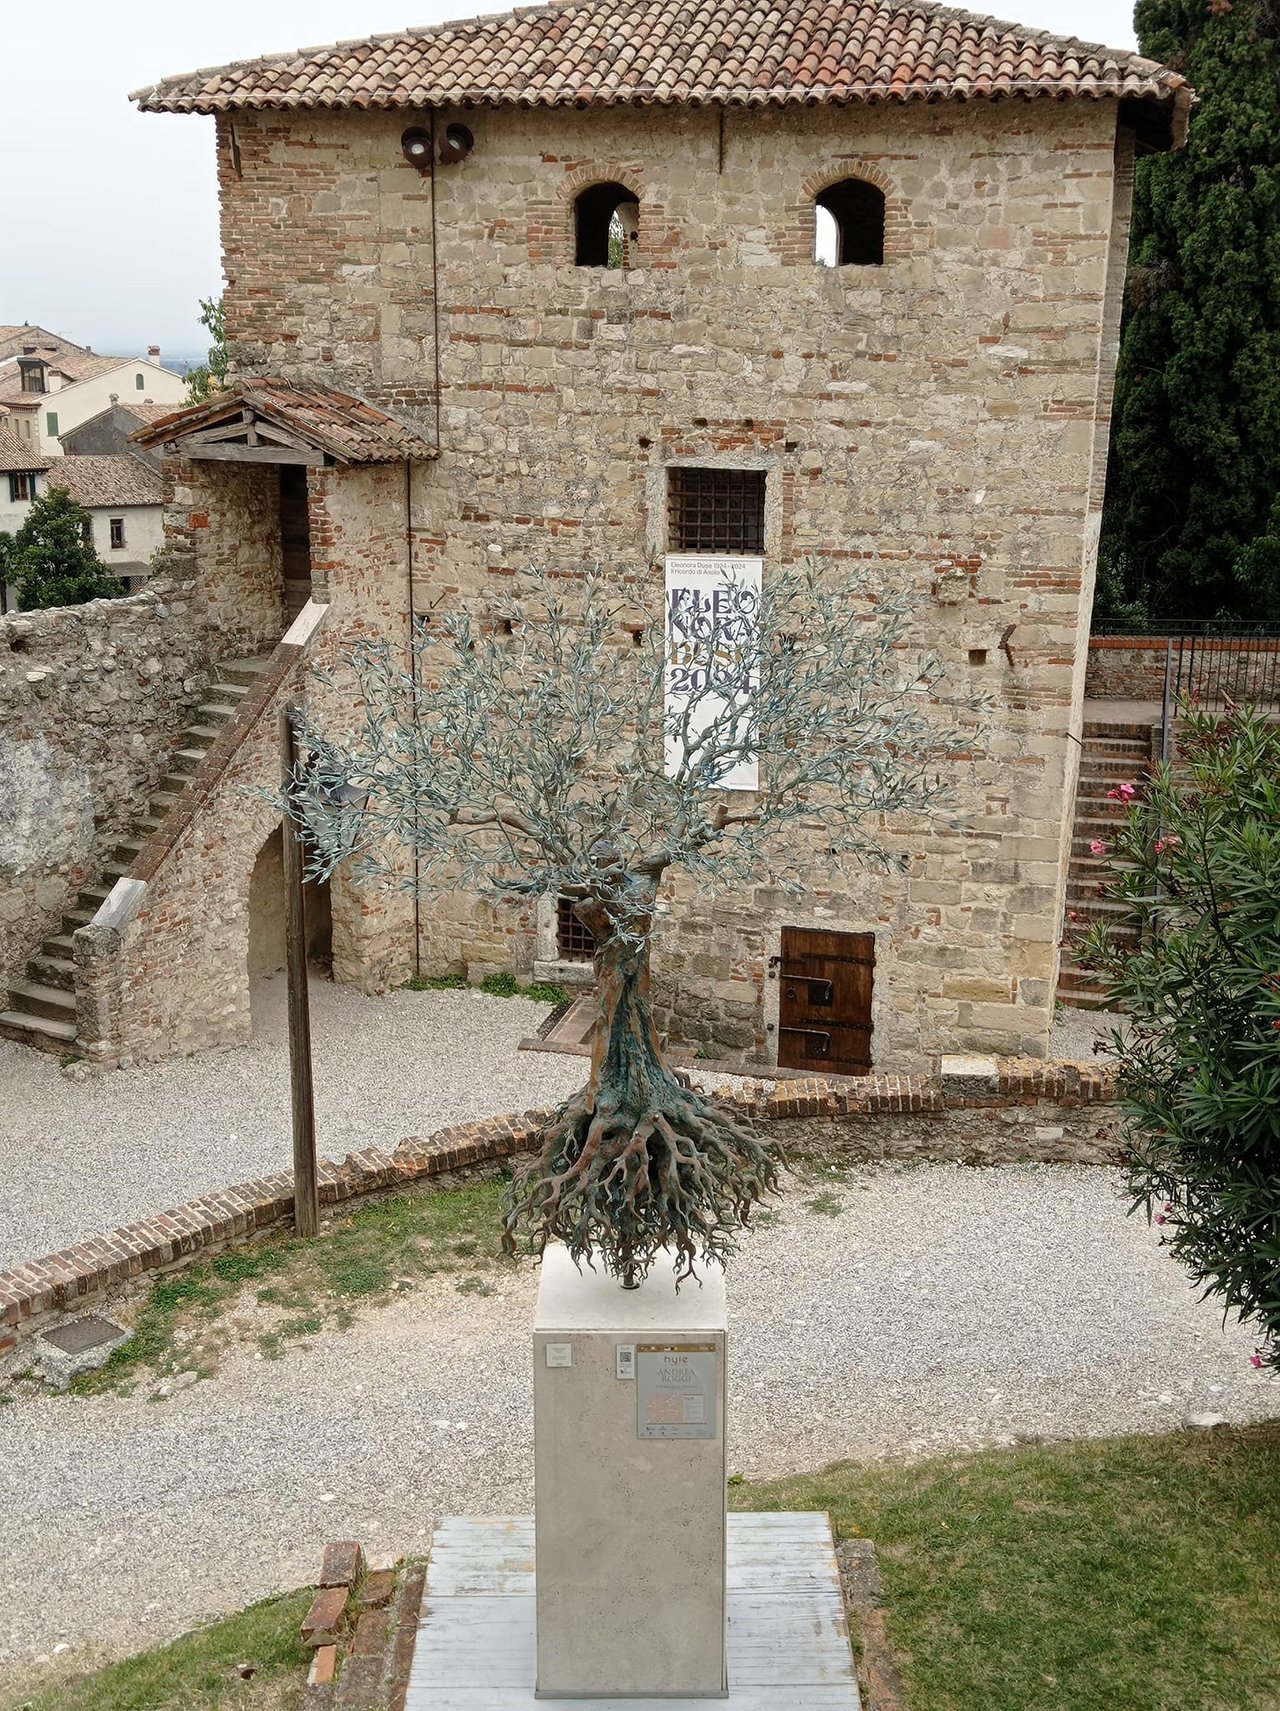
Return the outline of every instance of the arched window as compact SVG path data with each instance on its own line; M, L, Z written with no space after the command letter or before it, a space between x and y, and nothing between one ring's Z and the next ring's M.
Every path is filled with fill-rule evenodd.
M575 203L575 260L577 266L626 268L633 260L638 228L638 202L635 193L619 182L606 182L587 187L579 194Z
M827 187L815 198L815 260L828 265L879 265L884 261L885 196L878 187L864 179L850 178Z

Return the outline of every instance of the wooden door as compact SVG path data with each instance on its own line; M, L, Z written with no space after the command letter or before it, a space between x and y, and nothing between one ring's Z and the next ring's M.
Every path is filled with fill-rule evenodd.
M857 1076L871 1071L871 1008L875 961L873 933L857 934L784 926L781 942L778 1067Z

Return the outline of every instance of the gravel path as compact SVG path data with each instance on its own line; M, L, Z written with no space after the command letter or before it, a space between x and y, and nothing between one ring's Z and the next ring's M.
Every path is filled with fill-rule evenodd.
M0 1040L0 1173L0 1270L233 1183L289 1167L291 1143L284 979L280 976L254 988L256 1036L248 1046L124 1071L91 1072L82 1080L69 1079L53 1057ZM408 1135L425 1135L449 1123L557 1102L583 1080L582 1060L515 1049L547 1016L547 1006L468 991L406 992L373 999L321 980L311 987L318 1144L320 1155L339 1160L349 1151L374 1144L389 1150Z
M439 1278L364 1316L351 1328L270 1364L242 1350L214 1378L157 1403L146 1397L28 1398L0 1411L0 1664L9 1678L60 1644L72 1648L60 1661L151 1645L204 1618L313 1577L324 1541L353 1535L382 1553L422 1548L437 1513L527 1512L532 1500L528 1328L537 1278L526 1269L483 1298ZM868 1167L829 1181L835 1214L813 1209L814 1187L793 1187L774 1222L748 1235L730 1277L732 1328L730 1467L752 1475L816 1468L835 1458L868 1459L1015 1441L1019 1436L1105 1434L1176 1427L1191 1408L1237 1421L1280 1414L1280 1383L1250 1368L1251 1334L1222 1326L1143 1222L1126 1217L1112 1172L1061 1166L962 1167Z
M0 1040L0 1186L0 1270L216 1189L288 1166L291 1144L284 979L278 976L255 987L255 1037L251 1044L225 1053L207 1053L146 1068L66 1075L55 1058ZM475 991L405 992L372 998L320 980L311 989L319 1151L334 1160L371 1143L389 1150L408 1135L426 1135L448 1123L553 1103L580 1085L585 1069L580 1059L517 1051L519 1040L536 1032L548 1009L527 1000L495 998ZM1095 1038L1106 1036L1117 1017L1065 1010L1055 1019L1054 1055L1090 1059Z
M1096 1055L1111 1056L1112 1034L1118 1030L1123 1034L1128 1028L1130 1019L1121 1011L1093 1011L1064 1007L1055 1013L1050 1040L1050 1057L1055 1059L1092 1061ZM1103 1049L1095 1054L1095 1045Z

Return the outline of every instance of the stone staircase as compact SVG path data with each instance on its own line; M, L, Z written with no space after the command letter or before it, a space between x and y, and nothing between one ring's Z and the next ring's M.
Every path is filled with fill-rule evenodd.
M1147 725L1086 722L1083 727L1083 741L1066 892L1066 916L1057 995L1060 1003L1073 1008L1100 1009L1106 1005L1106 994L1094 975L1080 968L1070 950L1070 941L1100 919L1111 923L1113 937L1120 942L1137 942L1137 931L1126 919L1125 905L1099 895L1099 888L1108 876L1108 860L1091 853L1090 844L1097 839L1109 843L1125 813L1123 805L1106 794L1125 780L1137 783L1149 771L1152 759L1152 731Z
M143 845L181 799L204 756L266 664L265 659L227 660L218 665L192 723L183 731L155 792L116 845L96 880L81 887L63 917L58 931L46 938L26 965L26 978L9 982L7 1009L0 1010L0 1036L59 1054L73 1052L78 1030L73 935L77 928L89 923L119 878L126 877Z

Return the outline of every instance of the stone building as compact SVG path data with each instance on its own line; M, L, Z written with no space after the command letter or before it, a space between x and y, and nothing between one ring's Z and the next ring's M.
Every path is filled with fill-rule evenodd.
M945 1049L1045 1053L1051 1019L1084 667L1135 156L1182 144L1192 95L1182 77L1146 60L937 7L805 1L765 11L731 0L570 2L172 77L135 96L143 110L216 116L231 391L138 435L166 454L168 542L212 654L266 655L298 610L292 654L273 653L278 695L297 693L308 658L333 662L353 635L408 639L411 616L463 601L482 611L513 568L532 562L572 575L601 562L658 613L667 552L759 550L769 568L812 554L841 567L852 591L897 584L915 599L915 638L994 702L986 753L956 764L961 827L888 831L910 860L906 876L818 873L799 906L764 890L710 897L672 886L654 969L672 1036L753 1062L845 1069L896 1067ZM75 932L81 1044L108 1058L244 1037L253 872L273 830L269 811L226 782L279 766L265 712L198 788L107 910ZM372 989L443 968L560 968L582 954L552 897L520 919L461 895L424 905L358 894L336 875L328 905L335 976ZM711 536L692 529L687 493L705 494L726 520Z

